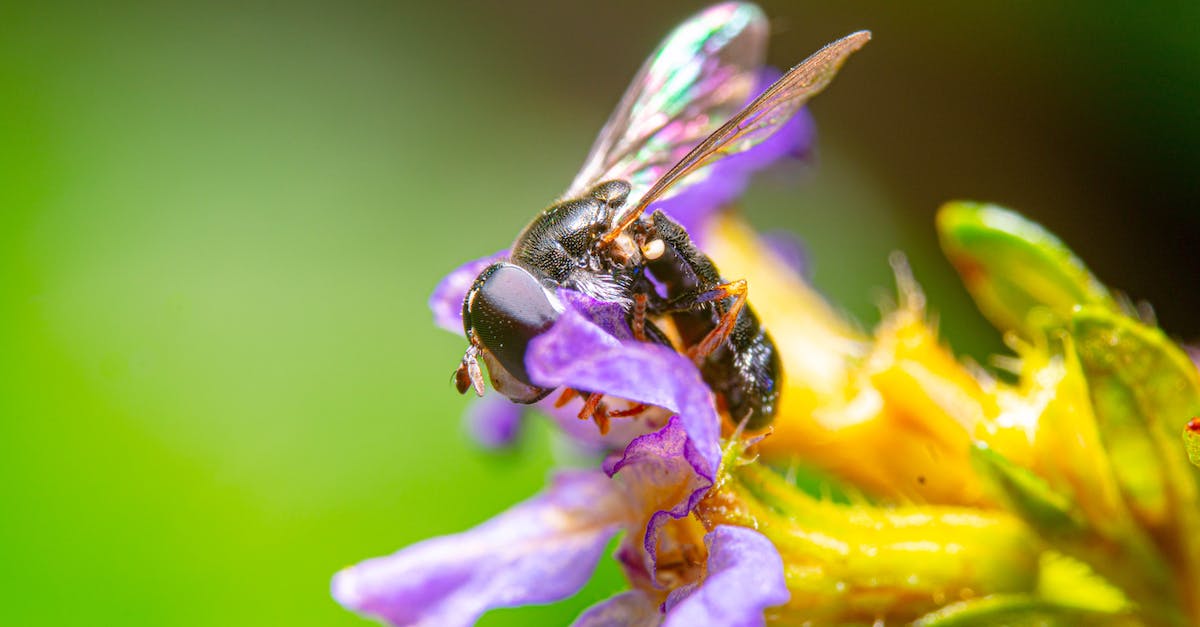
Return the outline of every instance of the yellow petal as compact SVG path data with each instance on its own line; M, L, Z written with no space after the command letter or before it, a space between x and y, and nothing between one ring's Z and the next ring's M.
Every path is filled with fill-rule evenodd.
M761 443L764 456L785 462L795 458L830 472L871 493L898 500L953 504L978 504L983 499L979 482L969 462L969 447L972 437L997 437L988 419L1000 412L992 394L940 344L920 309L919 299L910 299L910 306L892 313L879 329L873 344L836 313L803 279L787 269L744 223L726 215L717 219L706 233L706 248L727 277L746 278L750 285L750 301L780 350L784 368L783 389L773 434Z

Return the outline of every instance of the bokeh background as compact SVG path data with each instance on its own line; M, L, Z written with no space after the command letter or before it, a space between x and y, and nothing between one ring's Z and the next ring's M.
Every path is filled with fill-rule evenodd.
M437 279L459 263L504 248L523 223L562 189L641 60L672 26L703 4L695 2L536 3L522 0L499 3L431 2L1 3L0 8L0 581L0 624L313 625L357 624L328 598L328 577L344 565L430 536L465 529L539 489L552 461L547 427L535 421L516 452L483 453L465 436L449 375L463 348L462 339L433 329L424 301ZM762 227L793 229L808 241L815 284L866 326L878 319L876 304L892 288L887 253L906 250L955 348L981 359L1001 348L937 252L931 217L941 201L961 196L1014 206L1063 236L1106 281L1156 305L1162 324L1179 338L1200 337L1200 120L1200 2L950 2L763 3L774 24L770 62L786 67L853 28L872 28L876 38L812 106L821 134L816 161L777 169L759 178L743 207ZM562 624L622 584L607 560L594 583L560 606L495 612L484 624Z

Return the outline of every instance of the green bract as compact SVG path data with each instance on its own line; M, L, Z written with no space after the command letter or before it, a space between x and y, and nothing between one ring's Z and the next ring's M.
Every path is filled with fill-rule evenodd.
M1132 601L1133 615L1149 624L1184 625L1200 620L1200 507L1197 472L1186 460L1200 458L1195 429L1184 428L1187 450L1176 439L1179 427L1200 412L1200 375L1188 355L1160 330L1127 313L1060 240L1017 214L995 206L956 202L944 206L938 220L942 244L983 312L999 328L1019 335L1027 378L1059 368L1058 376L1040 377L1060 411L1042 413L1036 438L1053 437L1056 443L1071 443L1072 428L1082 446L1075 453L1062 449L1051 452L1071 460L1043 464L1040 475L983 446L976 449L975 463L1010 510L1018 514L1054 549L1082 561L1122 591ZM1015 616L1026 601L999 597L985 603L997 616ZM979 619L978 608L943 609L931 624L957 624L957 617ZM1028 615L1067 620L1066 616L1028 601Z
M1075 306L1086 304L1096 304L1115 309L1116 304L1107 290L1060 240L1040 226L1013 212L994 205L953 201L943 206L938 215L939 234L944 251L961 276L983 314L1002 331L1014 331L1027 339L1035 337L1047 323L1062 323L1068 320Z

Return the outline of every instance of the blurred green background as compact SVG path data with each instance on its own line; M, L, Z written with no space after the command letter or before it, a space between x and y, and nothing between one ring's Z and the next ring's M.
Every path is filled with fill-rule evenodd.
M661 36L702 3L619 1L588 6L551 3L6 3L0 4L0 402L0 568L3 624L356 624L327 594L335 569L433 535L465 529L539 489L551 462L548 428L539 422L515 453L481 453L464 435L459 417L465 404L448 381L464 342L432 327L424 301L438 278L460 262L498 250L568 182L624 85ZM1165 328L1182 338L1200 337L1200 178L1200 4L1196 3L936 3L764 3L775 21L770 60L785 67L850 29L872 28L876 39L813 106L821 135L815 167L786 167L761 176L743 205L762 227L794 229L808 241L817 285L866 325L878 318L874 303L892 286L886 253L907 250L955 347L982 359L1000 347L937 252L931 218L941 200L963 196L1007 203L1063 235L1103 279L1155 304ZM598 578L576 598L554 607L494 612L485 624L563 623L622 584L607 560Z

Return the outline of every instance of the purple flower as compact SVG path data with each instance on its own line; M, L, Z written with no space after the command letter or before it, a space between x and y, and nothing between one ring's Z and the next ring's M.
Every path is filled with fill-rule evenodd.
M702 584L694 584L671 591L665 606L668 618L666 625L692 625L711 624L729 627L746 627L763 624L762 613L766 608L784 604L789 600L790 594L785 584L783 561L771 541L756 531L747 528L723 525L717 527L704 537L709 554L706 576Z
M520 504L468 532L424 541L390 556L372 559L341 571L332 580L333 597L348 609L397 625L471 625L488 609L557 601L572 595L588 580L609 539L620 529L625 508L613 484L600 472L579 471L559 473L544 493Z
M719 420L711 393L691 360L667 347L636 341L625 320L625 314L620 304L598 301L575 291L560 289L559 298L566 308L550 329L532 341L526 356L527 369L534 382L543 387L583 389L668 410L680 415L689 436L693 439L707 477L713 478L719 459ZM616 420L613 432L601 438L593 425L577 420L578 403L555 409L553 395L539 406L555 416L568 434L585 443L620 449L633 438L663 426L664 414L651 411L635 419ZM492 448L510 443L516 437L521 411L505 412L500 409L507 400L485 405L475 402L468 413L468 430L486 447ZM470 283L464 276L491 263L494 258L484 258L457 270L439 284L430 303L442 327L457 324L447 319L450 308L446 294Z
M639 590L632 590L617 595L588 609L573 623L573 627L653 627L661 624L663 618L659 612L660 606L650 596Z
M688 516L713 483L713 473L707 470L707 460L700 456L678 417L674 417L661 431L636 438L619 457L613 455L604 461L603 470L609 477L616 477L626 489L632 511L648 514L648 519L639 522L639 527L644 529L641 541L643 571L650 575L649 581L656 585L658 575L657 562L659 540L663 526L673 519L677 521ZM663 486L669 486L671 491L662 491Z
M511 402L506 398L498 394L489 394L481 398L473 399L464 415L467 429L477 443L485 448L494 450L507 448L513 444L520 434L524 413L523 406Z
M509 251L505 250L489 256L471 261L455 269L438 283L430 297L428 304L433 313L435 325L453 333L463 334L462 311L464 298L478 275L486 268L494 263L507 259Z
M613 481L600 470L561 472L543 493L466 532L419 543L390 556L370 560L337 573L333 581L333 597L349 609L397 625L468 625L489 609L555 601L573 595L590 577L608 541L621 529L641 541L623 545L643 548L645 561L631 560L632 568L647 567L652 573L658 564L660 538L665 522L681 518L712 482L694 471L700 461L684 434L679 419L672 419L661 431L634 439L623 455L604 464ZM781 560L771 543L753 530L718 526L695 551L708 554L705 574L668 594L653 587L619 595L587 611L578 622L583 625L628 624L696 624L694 617L706 613L724 624L745 625L762 624L762 609L788 601ZM687 486L681 498L680 485Z
M670 349L636 341L625 320L625 313L620 304L598 301L580 293L562 289L557 295L567 308L553 327L531 344L526 360L530 375L542 386L586 389L688 415L688 423L694 425L696 436L709 440L703 447L709 454L708 473L715 469L719 420L712 406L712 397L693 364L687 359ZM664 425L669 414L661 410L648 410L635 418L615 420L608 434L600 434L595 425L577 418L582 401L578 400L556 408L556 397L552 395L535 406L555 418L564 433L598 453L622 449L635 437L655 431ZM467 430L486 448L496 448L510 444L517 436L525 406L513 404L499 394L490 394L471 403L466 414Z
M620 530L627 532L617 556L639 589L590 611L581 621L613 620L622 613L637 613L648 625L701 611L715 611L738 624L761 623L763 608L778 601L779 594L740 595L722 605L706 582L736 577L738 560L730 557L725 531L703 536L703 529L691 513L713 484L720 462L720 421L713 395L691 360L671 348L635 340L621 306L562 289L557 296L564 308L553 325L529 344L526 359L529 376L539 386L588 390L656 408L637 418L616 420L606 439L597 439L595 426L562 411L555 413L567 431L583 429L580 438L623 453L607 457L601 470L560 474L544 493L467 532L419 543L391 556L370 560L339 573L332 584L335 598L349 609L396 624L468 625L488 609L554 601L572 594L586 582L607 542ZM470 425L483 442L499 446L513 439L521 414L494 393L499 402L480 400L472 407ZM430 303L441 326L458 329L460 306L452 307L479 271L497 257L472 262L440 283ZM782 562L766 540L766 558L752 541L742 542L749 564ZM784 590L781 566L777 583L768 568L750 579L770 582L770 591ZM667 593L682 586L687 590L671 597Z
M780 260L796 275L811 280L811 269L806 246L795 234L785 231L774 231L761 234L761 239Z
M782 559L772 543L759 532L746 528L722 525L717 527L703 538L709 554L703 581L678 588L670 593L665 603L659 608L644 591L636 590L618 595L586 610L574 623L574 627L615 627L627 625L657 625L687 627L699 625L721 625L727 627L750 627L764 624L763 611L767 608L784 604L789 600L790 594L786 587Z
M694 444L699 471L712 480L720 459L719 440L720 419L716 412L712 393L704 383L699 372L689 359L668 347L631 340L621 341L574 309L567 309L549 330L531 342L526 360L530 375L538 385L553 387L559 386L596 391L620 398L668 409L678 414L688 436Z

